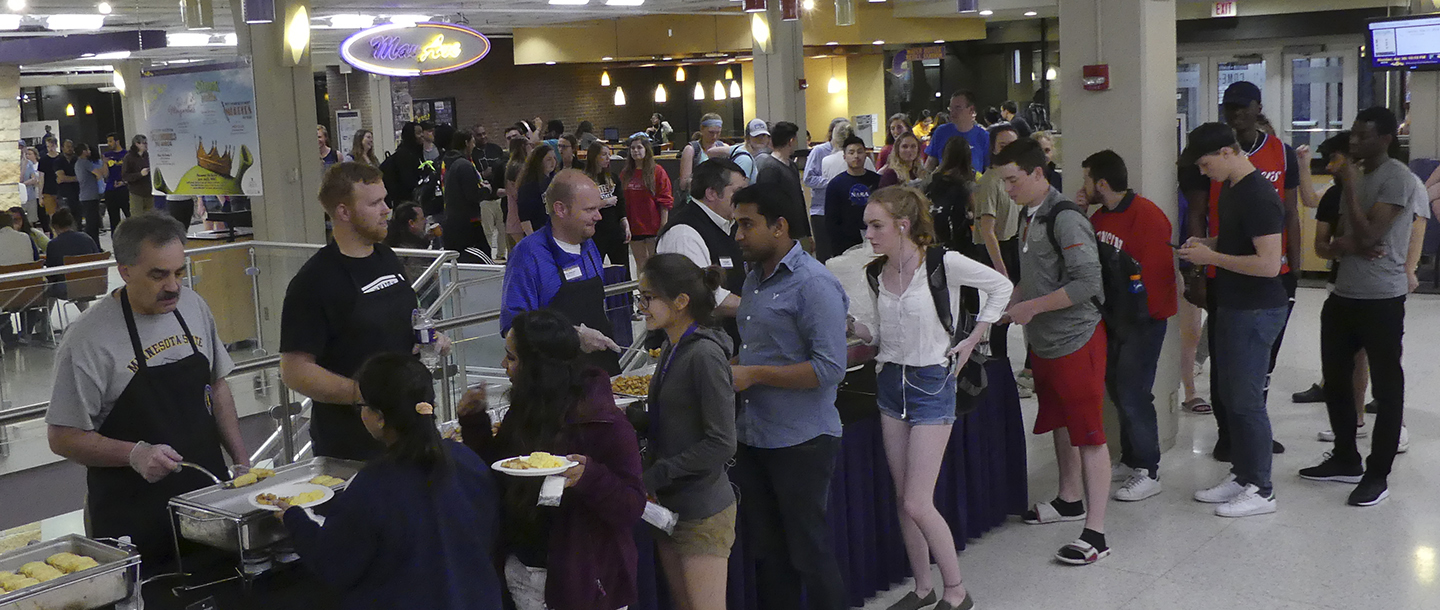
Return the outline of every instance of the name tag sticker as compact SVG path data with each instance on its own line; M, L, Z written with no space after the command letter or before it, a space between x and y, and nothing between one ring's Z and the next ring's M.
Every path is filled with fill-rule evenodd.
M563 269L563 273L565 281L572 281L580 278L583 274L579 266L572 266Z
M731 257L720 257L719 260L720 267L727 269L731 269L734 265Z

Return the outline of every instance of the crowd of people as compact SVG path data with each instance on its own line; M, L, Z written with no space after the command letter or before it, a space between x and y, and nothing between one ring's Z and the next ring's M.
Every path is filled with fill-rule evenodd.
M753 557L759 608L840 610L850 604L829 535L828 495L844 429L835 403L849 366L873 361L883 444L915 586L891 610L969 610L984 594L966 588L951 525L933 503L952 426L982 398L988 361L1010 362L1007 326L1024 325L1024 377L1039 405L1033 433L1052 435L1059 478L1055 495L1020 515L1027 525L1075 523L1081 531L1053 555L1063 564L1090 565L1112 555L1105 522L1108 501L1140 502L1163 492L1154 387L1169 319L1181 314L1187 350L1199 348L1199 320L1208 317L1213 410L1221 436L1212 454L1233 467L1221 481L1192 495L1222 517L1249 517L1278 509L1265 390L1294 297L1300 249L1295 206L1317 200L1322 223L1313 248L1336 267L1321 322L1323 389L1335 449L1299 477L1354 484L1347 502L1366 507L1384 500L1394 456L1405 449L1400 348L1406 295L1416 287L1417 235L1430 211L1425 185L1389 154L1398 123L1383 107L1361 111L1349 133L1319 148L1338 184L1321 198L1299 179L1309 159L1259 128L1260 91L1243 81L1225 92L1225 123L1204 124L1188 135L1182 158L1180 226L1131 185L1125 158L1107 149L1084 158L1082 188L1065 195L1053 159L1055 139L1004 104L1000 122L981 128L972 92L956 91L943 124L892 116L878 161L844 118L798 163L799 126L750 120L741 143L726 144L720 116L703 116L698 136L683 147L675 183L656 162L652 136L640 132L623 142L624 168L585 122L572 135L560 121L522 121L504 130L505 146L489 142L483 128L456 132L422 123L405 125L399 150L378 161L368 132L325 173L318 199L332 223L334 240L303 265L286 291L281 322L281 374L287 386L314 400L310 432L316 455L368 462L320 523L298 507L280 506L300 559L355 607L500 608L504 598L521 610L615 610L637 602L636 530L660 512L655 549L676 608L725 609L729 555L739 535ZM225 473L222 449L241 471L248 466L225 376L231 368L205 301L181 285L184 231L164 215L140 214L118 225L115 250L126 286L79 321L60 349L49 421L52 449L89 467L93 535L134 535L149 564L173 553L161 499L206 483L176 469L186 459ZM412 357L421 348L411 322L418 300L392 247L426 247L435 237L467 261L506 260L500 303L508 411L480 386L464 393L458 408L461 443L444 439L437 430L432 372ZM637 313L660 351L646 401L619 409L610 384L622 350L605 307L605 262L624 265L634 257ZM561 455L570 465L550 479L496 475L485 464L535 452ZM1357 365L1367 363L1379 413L1368 463L1355 445L1365 415ZM1113 465L1101 413L1107 397L1120 415L1119 461ZM0 252L30 250L29 236L0 227ZM50 220L58 227L71 221L61 209Z

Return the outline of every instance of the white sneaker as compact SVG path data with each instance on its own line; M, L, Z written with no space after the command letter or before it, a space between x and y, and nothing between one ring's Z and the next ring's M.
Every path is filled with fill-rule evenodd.
M1332 429L1326 429L1317 434L1317 440L1324 442L1334 442L1335 438L1335 435ZM1356 431L1356 438L1366 438L1368 435L1368 428L1364 426L1359 426Z
M1117 461L1112 467L1112 471L1111 482L1127 481L1131 476L1137 472L1137 470L1129 467L1123 463Z
M1268 498L1260 495L1256 486L1252 485L1246 485L1241 493L1230 500L1216 507L1215 515L1225 517L1245 517L1273 513L1277 508L1277 503L1273 493Z
M1025 386L1017 384L1018 397L1022 399L1026 399L1034 397L1034 390L1030 387Z
M1403 425L1399 437L1399 444L1397 449L1397 453L1406 453L1409 448L1409 443L1408 428Z
M1145 471L1137 469L1113 495L1114 500L1130 502L1141 501L1158 494L1163 490L1160 481L1149 476Z
M1215 504L1219 504L1227 502L1244 492L1245 487L1236 482L1236 477L1232 474L1227 474L1225 478L1215 486L1194 492L1194 499L1199 502Z

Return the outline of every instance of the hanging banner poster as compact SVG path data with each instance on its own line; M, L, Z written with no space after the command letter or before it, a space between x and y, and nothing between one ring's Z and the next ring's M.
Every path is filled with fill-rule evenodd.
M157 193L192 195L258 196L263 194L259 154L259 140L252 70L248 60L238 62L142 72L141 81L153 187Z

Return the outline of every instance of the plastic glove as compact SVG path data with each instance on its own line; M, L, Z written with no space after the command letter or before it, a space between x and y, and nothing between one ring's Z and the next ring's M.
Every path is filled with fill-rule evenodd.
M159 481L180 468L179 462L183 460L182 456L168 445L154 445L141 441L134 446L129 456L129 461L131 468L144 477L147 482L154 483Z
M588 353L595 352L607 349L618 352L622 350L613 340L597 330L593 329L582 324L576 327L580 339L582 351Z

